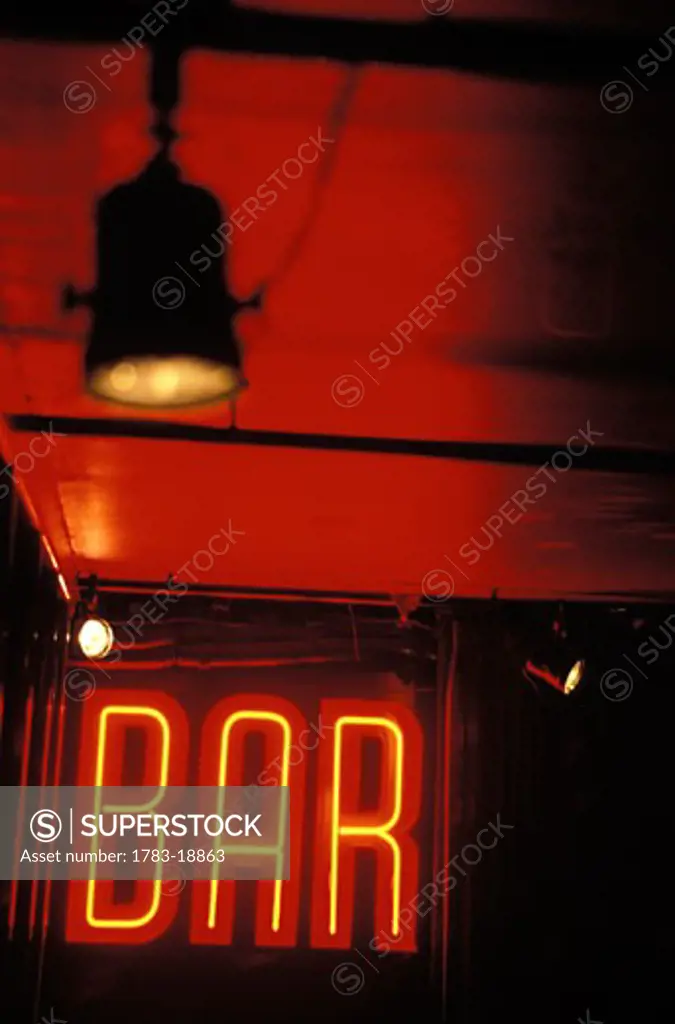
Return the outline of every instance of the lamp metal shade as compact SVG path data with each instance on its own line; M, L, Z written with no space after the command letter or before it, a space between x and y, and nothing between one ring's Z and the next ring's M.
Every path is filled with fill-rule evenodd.
M157 157L139 177L114 189L100 200L97 211L98 280L93 302L94 319L84 364L88 389L98 397L131 406L169 409L209 404L234 397L245 384L233 320L239 304L230 296L225 285L224 241L218 230L226 223L219 202L206 190L180 181L174 165Z

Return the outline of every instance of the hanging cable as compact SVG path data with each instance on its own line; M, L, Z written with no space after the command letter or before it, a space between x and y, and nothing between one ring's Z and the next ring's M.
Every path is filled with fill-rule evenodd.
M180 100L180 64L182 53L180 47L169 41L160 41L151 47L149 101L156 117L150 131L158 145L157 157L168 162L173 143L178 138L178 134L172 123L172 116Z
M353 608L350 603L348 606L351 621L353 642L354 656L357 662L361 662L361 655L359 643L357 624Z
M278 284L289 272L297 260L318 218L323 198L333 175L350 108L357 90L360 84L364 66L360 64L349 66L338 94L328 116L327 133L329 138L334 139L334 144L318 164L314 179L313 196L309 201L307 210L298 230L292 239L277 269L266 278L259 290L260 294L268 291L271 285Z
M277 269L267 276L248 301L248 307L261 310L262 318L266 318L265 298L271 287L285 278L296 262L318 218L322 201L332 177L350 108L360 82L364 65L348 65L342 85L328 115L327 133L334 143L323 159L319 161L313 183L313 195L310 199L305 215L296 233L293 237ZM237 398L229 402L229 425L231 430L237 431ZM283 335L282 329L275 324L276 334Z

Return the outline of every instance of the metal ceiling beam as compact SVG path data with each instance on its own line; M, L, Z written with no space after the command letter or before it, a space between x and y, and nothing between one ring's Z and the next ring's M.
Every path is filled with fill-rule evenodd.
M565 442L554 444L528 444L497 442L473 442L297 433L293 432L213 428L206 426L149 420L92 419L52 416L21 415L7 416L9 427L17 432L34 433L51 430L57 436L172 441L241 446L359 453L540 467L548 463L554 455L564 449ZM586 471L659 475L673 475L675 471L675 452L638 448L599 447L595 446L574 461L571 468Z
M634 591L630 592L596 591L563 593L555 595L495 589L490 597L482 595L454 597L443 602L430 601L421 594L400 595L383 592L365 592L325 591L257 587L209 586L192 584L183 599L189 597L244 601L254 600L308 604L351 605L355 608L376 607L382 610L395 610L400 614L400 600L402 596L412 597L419 601L408 614L431 612L440 616L447 615L454 616L463 611L469 612L498 602L526 610L549 603L553 614L562 600L566 607L594 605L630 608L631 614L651 613L654 605L675 607L675 591ZM97 579L96 592L117 597L147 597L166 590L166 583L121 579ZM78 585L86 583L88 578L78 577Z
M515 80L555 84L600 85L615 78L624 63L632 63L655 42L652 35L634 36L573 25L564 26L520 20L429 17L421 22L396 22L275 14L231 6L226 0L192 0L167 17L165 29L149 4L145 10L127 0L100 0L88 5L73 1L43 6L38 13L26 3L0 7L0 38L66 43L73 42L113 46L134 30L144 30L143 46L166 33L185 47L221 52L329 60L346 63L375 63L467 72ZM154 31L142 29L143 16Z
M373 592L344 592L270 588L246 586L235 587L226 585L218 587L196 584L189 586L189 597L249 600L280 601L298 603L323 603L395 608L395 601L391 594ZM112 593L116 595L146 596L166 591L166 583L151 583L144 581L101 579L96 578L96 593ZM81 588L89 580L78 577L78 584Z

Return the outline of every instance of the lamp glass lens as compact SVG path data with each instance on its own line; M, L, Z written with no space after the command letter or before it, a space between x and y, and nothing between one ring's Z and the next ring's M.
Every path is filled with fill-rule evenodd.
M583 660L579 660L573 665L568 674L565 683L564 692L567 696L574 691L581 681L584 673L585 665Z
M147 408L173 408L205 405L234 397L242 387L242 377L236 369L197 356L184 355L164 357L158 356L129 357L92 370L88 383L93 394L112 402Z
M103 658L111 651L114 640L113 631L109 623L102 619L90 618L81 625L78 635L78 643L85 656L94 659Z

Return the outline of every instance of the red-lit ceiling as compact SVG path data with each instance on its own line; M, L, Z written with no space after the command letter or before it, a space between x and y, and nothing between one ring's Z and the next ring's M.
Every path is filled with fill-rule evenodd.
M240 297L269 282L265 310L241 321L250 389L238 406L239 427L363 436L563 444L587 422L604 435L598 445L674 448L671 388L658 379L658 360L669 341L671 269L651 255L672 232L671 190L673 157L665 115L667 95L636 95L637 113L616 118L602 109L595 91L541 89L436 72L367 67L354 82L343 67L321 62L222 57L194 52L185 62L178 157L186 178L212 190L231 211L250 195L321 126L327 135L331 112L346 88L354 87L343 129L323 158L334 161L317 205L317 161L246 231L236 230L230 256L230 285ZM227 522L245 535L199 582L249 586L418 593L429 570L445 567L455 578L456 593L487 594L493 589L541 594L674 589L675 497L669 479L585 472L561 474L523 521L509 526L465 578L447 562L535 471L525 467L137 440L61 438L20 480L67 577L91 570L106 578L158 581L180 568ZM92 72L112 47L0 45L0 322L0 406L5 412L101 418L127 415L84 396L80 365L87 316L59 312L59 290L66 283L93 285L93 210L96 196L139 170L148 156L145 51L137 52L116 77L97 81ZM511 240L428 329L418 330L386 369L378 369L368 356L429 292L499 226ZM614 379L615 358L638 349L656 375L648 381ZM87 113L71 113L63 103L64 89L76 79L94 86L97 101ZM349 408L335 403L332 383L346 373L362 378L363 398ZM596 252L584 281L569 277L570 254L589 246L588 211ZM5 430L2 445L7 461L26 450L31 436ZM354 0L348 12L405 14L402 0L367 6ZM222 427L230 422L224 411L181 418ZM286 255L309 214L309 228L293 264ZM329 11L331 4L289 2L266 6ZM507 14L533 13L514 0Z
M648 25L662 31L667 27L669 10L663 0L647 0L639 6L629 0L595 0L591 6L586 0L237 0L237 6L253 8L282 13L312 14L354 18L375 18L404 21L422 20L427 14L439 17L445 14L452 18L506 18L533 19L562 23L584 23L615 27L632 25L645 29Z

